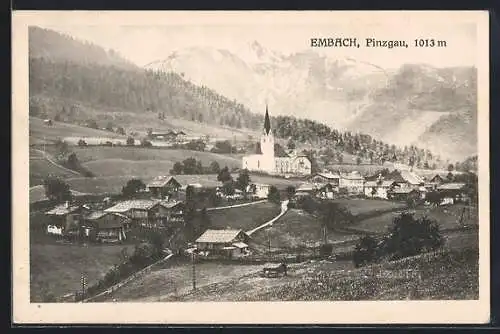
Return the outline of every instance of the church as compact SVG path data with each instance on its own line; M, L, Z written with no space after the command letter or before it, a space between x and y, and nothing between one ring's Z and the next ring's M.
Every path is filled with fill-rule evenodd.
M265 116L263 133L261 137L260 144L261 153L252 155L244 156L242 159L242 168L251 171L256 171L263 172L274 175L291 176L303 176L311 174L311 162L305 155L287 154L282 154L278 155L275 151L275 147L274 136L271 130L271 125L267 105Z

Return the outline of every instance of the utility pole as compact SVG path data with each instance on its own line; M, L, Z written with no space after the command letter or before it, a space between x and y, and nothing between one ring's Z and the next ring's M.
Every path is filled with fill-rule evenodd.
M87 284L87 278L85 274L83 272L81 275L81 285L82 303L85 298L85 292Z
M193 290L196 291L196 272L195 259L195 255L193 251L192 256L192 278Z

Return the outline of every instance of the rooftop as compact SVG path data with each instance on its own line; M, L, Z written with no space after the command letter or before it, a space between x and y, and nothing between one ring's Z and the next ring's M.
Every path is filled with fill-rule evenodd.
M129 200L117 203L117 204L103 211L108 212L112 212L123 213L128 211L132 209L143 210L148 210L155 206L155 205L159 203L159 201L155 200L140 199L136 200Z
M79 208L80 210L80 206L61 204L46 212L46 214L51 215L66 215L78 210Z
M465 187L465 183L446 183L437 187L438 190L460 190L464 188Z
M234 241L237 236L241 233L243 233L242 230L213 230L209 229L204 232L196 241L197 242L214 243L226 243Z
M174 177L170 176L171 177L159 177L153 180L147 184L147 187L163 187L167 186L170 182L172 182L180 186L180 184Z

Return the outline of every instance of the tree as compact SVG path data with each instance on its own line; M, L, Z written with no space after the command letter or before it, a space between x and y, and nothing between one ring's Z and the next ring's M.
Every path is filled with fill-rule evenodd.
M343 154L340 152L338 152L337 155L337 162L340 164L344 163L343 162Z
M268 200L271 202L278 204L280 203L280 194L278 190L275 186L271 186L269 190L268 196Z
M77 157L76 153L73 152L68 156L66 166L71 169L79 169L80 167L80 163Z
M424 216L416 220L412 213L406 212L394 218L392 226L389 229L389 236L386 241L385 246L385 251L395 259L416 255L424 251L435 250L443 245L444 240L440 232L437 222L430 219Z
M56 156L57 160L62 161L66 159L67 155L71 152L69 148L69 146L67 142L60 139L58 139L55 144L56 152Z
M371 194L372 198L377 194L377 190L374 186L371 191Z
M135 142L134 138L130 136L129 136L126 141L126 145L130 146L134 146Z
M151 141L150 141L145 138L144 137L141 141L141 144L140 145L144 147L152 147L152 145Z
M87 123L87 127L95 129L98 129L98 125L96 121L94 120L88 120Z
M290 150L294 150L296 147L295 142L290 139L287 144L287 148Z
M114 130L112 122L108 122L105 129L108 131L113 132Z
M356 164L359 165L360 165L362 161L361 157L357 156L356 159Z
M210 172L214 174L218 174L220 171L220 167L217 161L212 161L209 168Z
M454 170L454 165L450 163L447 168L448 171L451 172Z
M49 178L44 180L44 185L46 197L52 200L57 202L70 201L72 197L71 191L70 190L69 185L60 179L56 178Z
M360 267L367 264L374 262L376 260L377 250L377 241L372 237L367 235L360 238L358 242L355 247L353 255L353 260L355 267Z
M174 175L178 175L183 173L183 167L182 163L178 162L176 162L173 167L170 171L170 174Z
M240 171L239 175L236 181L236 184L237 188L245 192L247 188L247 187L251 181L248 170L247 169L243 169L245 170Z
M224 182L222 188L223 193L228 196L234 195L235 191L234 187L234 183L232 179L231 180Z
M127 183L122 189L122 195L125 197L131 197L138 193L140 191L146 189L146 186L141 179L132 179L127 182Z
M217 180L220 182L225 183L229 181L232 181L232 177L227 166L225 166L225 167L221 169L217 177Z
M288 199L289 199L293 198L294 194L295 196L296 188L293 186L288 186L286 190L287 191L287 195Z
M454 176L452 172L451 171L447 174L446 178L447 182L452 182L454 180Z
M426 199L430 204L435 206L439 206L442 200L442 196L439 192L435 191L431 191L426 194Z
M124 128L122 127L118 127L116 131L117 134L124 135L126 134Z

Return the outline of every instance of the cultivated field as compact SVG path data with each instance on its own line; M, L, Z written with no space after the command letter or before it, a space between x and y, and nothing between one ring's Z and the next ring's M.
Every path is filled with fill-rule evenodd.
M456 234L459 240L438 254L426 254L403 260L355 269L350 262L309 261L305 263L289 265L289 273L287 278L273 279L261 278L257 274L244 277L228 279L202 288L197 291L176 298L170 297L169 300L193 301L306 301L329 300L396 300L413 299L417 300L478 299L478 271L477 232Z
M53 121L51 126L45 125L42 119L31 117L29 119L29 126L30 144L43 144L44 140L48 143L52 142L58 139L63 139L67 137L79 137L83 138L88 137L101 138L105 141L111 139L127 138L126 137L115 133L106 131L89 128L73 124Z
M165 298L174 296L177 294L187 294L192 288L193 269L191 263L175 263L167 268L156 270L143 277L141 277L113 293L108 300L115 299L120 302L133 301L150 302L161 301ZM238 277L259 271L263 267L258 265L241 265L235 264L231 265L209 262L196 264L196 284L198 288L224 280L230 277Z
M213 139L222 140L230 140L234 139L241 140L247 140L249 135L257 139L260 134L258 131L243 129L235 129L221 126L202 123L179 119L170 118L163 120L159 120L157 112L144 112L140 113L124 111L117 108L94 108L88 105L80 105L79 111L71 116L72 121L77 122L84 122L90 119L97 120L99 127L104 127L109 121L124 128L127 134L132 131L138 132L142 137L146 134L148 128L158 131L165 131L171 129L178 131L182 130L189 135L196 136L209 136ZM76 130L64 135L58 135L58 137L73 137L77 136L98 137L103 136L98 134L92 134L85 131L80 131ZM42 121L36 118L29 118L37 120L43 125ZM108 132L105 132L110 137Z
M334 202L338 203L348 209L351 214L355 216L362 215L371 214L375 214L378 212L385 212L389 210L395 210L402 209L406 207L406 205L402 203L385 200L369 199L339 199L334 201Z
M99 246L101 245L91 245L87 247L78 245L56 244L39 244L31 243L30 248L30 274L31 302L40 302L52 295L54 297L59 297L69 293L73 293L81 289L80 278L82 273L86 274L88 278L88 284L91 285L95 283L105 275L113 266L121 262L120 256L122 249L127 248L129 255L133 253L133 246L113 245Z
M274 223L272 227L261 230L252 235L252 239L257 243L268 246L270 239L271 245L271 250L294 248L303 248L310 247L314 244L323 242L323 232L320 220L301 210L294 209L290 209L287 213ZM328 242L332 243L355 239L356 237L352 235L336 233L332 231L328 231L327 236Z
M463 227L465 225L478 225L478 219L477 214L474 209L471 209L470 216L468 210L465 211L463 223L460 225L460 219L464 206L457 204L458 205L447 206L420 208L411 211L415 212L415 217L426 216L437 221L441 229L451 229ZM396 212L390 212L360 221L349 227L355 230L379 233L386 232L388 227L392 225L393 219L399 214Z
M259 226L270 220L279 214L281 210L279 205L267 202L252 205L214 211L209 211L208 213L211 223L211 228L216 229L223 229L227 228L234 229L240 229L247 231Z
M76 172L72 173L55 165L50 162L46 160L38 159L30 159L29 162L30 184L30 187L43 184L43 180L50 176L58 177L64 179L68 178L75 177Z

